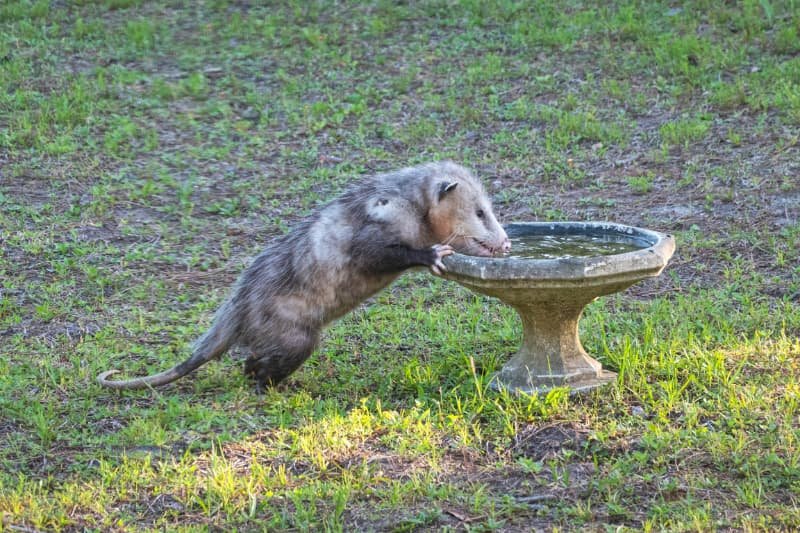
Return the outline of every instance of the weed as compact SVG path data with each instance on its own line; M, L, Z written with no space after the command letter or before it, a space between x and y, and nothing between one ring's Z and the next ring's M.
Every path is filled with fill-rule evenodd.
M695 118L687 118L669 122L662 124L659 130L661 137L663 143L668 146L682 146L686 149L692 143L702 140L706 135L710 127L708 119L701 117Z
M202 99L207 95L208 88L205 76L199 72L195 72L190 75L180 84L185 94L197 99Z
M642 194L650 192L653 188L655 175L651 172L638 176L632 176L627 178L628 185L635 193Z
M127 22L125 28L125 34L129 43L137 50L150 50L156 47L156 28L155 24L152 20L142 19L137 20L132 20Z
M798 34L798 28L794 26L785 26L779 30L775 38L775 50L780 53L787 54L797 53L800 49L800 37Z

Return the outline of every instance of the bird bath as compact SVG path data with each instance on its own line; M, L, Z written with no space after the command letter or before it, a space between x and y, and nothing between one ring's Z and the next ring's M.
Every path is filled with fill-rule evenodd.
M495 297L514 308L522 318L523 338L520 349L493 378L493 386L524 393L543 392L555 387L567 386L576 392L596 387L614 380L617 374L603 369L600 363L585 352L579 339L578 322L586 305L599 296L618 292L643 279L659 275L674 252L675 244L672 236L645 229L610 223L588 222L557 222L553 223L514 223L504 227L512 242L512 252L507 256L487 258L455 254L443 259L447 270L442 277L453 280L474 291ZM525 251L527 240L531 249Z

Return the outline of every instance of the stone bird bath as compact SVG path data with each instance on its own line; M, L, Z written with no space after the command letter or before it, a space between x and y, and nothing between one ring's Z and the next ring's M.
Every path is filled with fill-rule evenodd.
M523 340L520 349L493 378L493 386L526 393L543 392L555 387L568 386L575 392L597 387L614 380L617 374L602 369L601 364L585 352L579 339L578 322L586 305L599 296L618 292L643 279L659 275L674 252L675 244L672 236L645 229L610 223L594 222L555 222L551 223L513 223L505 227L513 246L510 256L488 258L454 254L444 259L447 270L442 277L453 280L474 291L495 297L514 308L522 318ZM540 258L515 257L517 242L529 238L538 239L551 237L558 238L588 238L601 243L622 244L633 251L615 253L611 247L611 255L582 255L578 253L552 254L555 258Z

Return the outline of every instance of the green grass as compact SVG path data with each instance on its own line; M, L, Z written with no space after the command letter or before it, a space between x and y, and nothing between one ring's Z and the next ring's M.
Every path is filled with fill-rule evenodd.
M800 527L800 431L798 424L800 321L798 134L800 119L800 13L796 2L545 2L288 2L263 8L222 1L193 4L132 0L67 3L11 0L0 12L0 530L393 530L792 530ZM484 178L501 220L607 219L672 232L679 249L663 276L589 305L581 324L583 344L619 378L604 390L572 398L563 390L530 397L494 392L487 384L520 343L520 325L510 308L423 273L410 274L326 331L320 351L284 386L258 397L241 371L241 353L231 354L164 390L117 394L95 385L96 373L114 367L131 374L159 371L183 359L250 256L360 175L444 157L462 161Z

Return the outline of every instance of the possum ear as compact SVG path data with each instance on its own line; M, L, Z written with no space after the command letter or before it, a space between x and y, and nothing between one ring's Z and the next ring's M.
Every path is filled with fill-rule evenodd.
M451 191L456 188L459 182L443 182L439 184L438 197L439 202Z

